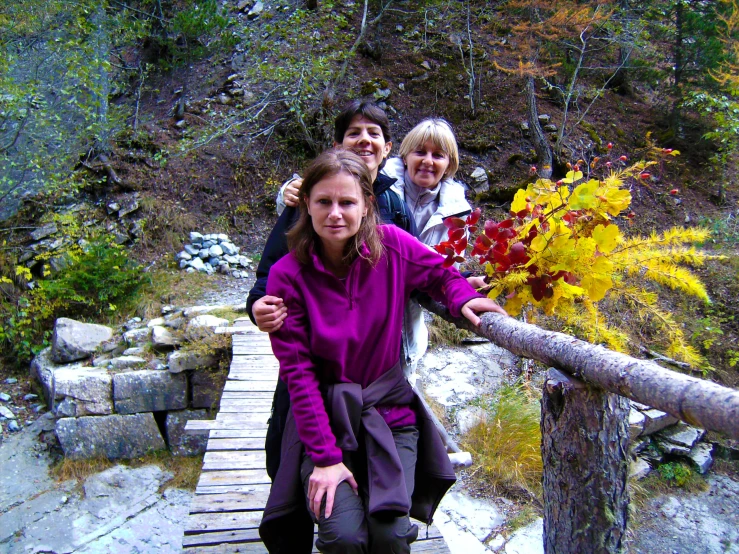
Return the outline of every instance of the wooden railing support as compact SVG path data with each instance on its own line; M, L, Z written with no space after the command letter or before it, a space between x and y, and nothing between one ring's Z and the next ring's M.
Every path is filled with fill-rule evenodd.
M664 411L694 426L723 433L730 438L739 439L739 391L708 381L666 369L652 361L639 359L584 341L563 333L553 332L495 313L482 314L480 327L474 327L466 318L452 318L444 306L429 299L422 302L425 308L464 329L469 330L518 355L536 360L605 390Z
M544 521L544 546L546 554L617 553L623 552L629 500L627 487L629 438L627 425L630 399L662 410L690 424L726 434L730 438L739 439L739 392L708 381L665 369L652 361L636 359L561 333L553 332L495 313L483 314L478 328L463 318L453 318L442 304L426 299L420 301L425 308L461 328L469 330L518 355L536 360L558 369L550 372L544 388L541 425L545 516Z
M546 554L623 553L628 515L629 496L627 485L629 464L627 455L629 442L628 423L629 403L627 399L586 384L552 368L548 373L544 386L541 412L544 506L544 550Z

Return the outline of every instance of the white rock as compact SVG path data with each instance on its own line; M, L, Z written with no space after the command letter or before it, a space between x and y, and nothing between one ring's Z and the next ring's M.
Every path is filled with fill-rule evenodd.
M713 448L713 444L698 442L691 450L688 456L695 465L700 474L705 474L711 467L713 463L712 452Z
M166 321L163 317L158 317L160 318L155 318L151 320L147 323L147 327L148 327L152 328L156 326L160 326L164 325Z
M224 252L221 246L216 244L216 245L211 246L209 249L209 253L210 257L218 257L222 256Z
M630 463L629 472L629 479L640 480L647 476L651 471L651 467L647 461L638 457Z
M0 416L1 416L7 419L11 420L16 418L15 414L8 408L6 406L0 405Z
M203 314L195 317L190 320L189 325L191 327L209 327L213 328L222 326L226 326L230 323L226 318L221 318L211 315L207 314Z
M181 339L172 334L169 330L162 326L154 326L152 329L152 343L155 348L172 347L181 344Z
M504 554L544 554L543 539L543 519L539 517L536 521L525 527L514 532L510 537L508 542L505 547Z
M198 258L194 258L190 263L188 268L188 272L191 268L194 271L200 271L204 268L204 264L203 260L199 257Z
M495 528L503 524L506 520L495 504L486 500L470 498L458 492L451 492L444 497L439 505L439 509L458 525L471 533L480 541L484 540L491 532Z

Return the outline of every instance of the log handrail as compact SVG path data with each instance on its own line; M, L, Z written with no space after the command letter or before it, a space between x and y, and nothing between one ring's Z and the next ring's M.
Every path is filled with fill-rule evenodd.
M452 317L447 309L441 304L426 298L419 301L426 309L461 328L468 330L518 355L539 361L608 391L664 411L692 425L723 433L732 439L739 439L739 392L712 382L679 373L662 367L652 361L634 358L559 332L548 331L503 315L492 313L483 314L479 328L475 327L466 319Z

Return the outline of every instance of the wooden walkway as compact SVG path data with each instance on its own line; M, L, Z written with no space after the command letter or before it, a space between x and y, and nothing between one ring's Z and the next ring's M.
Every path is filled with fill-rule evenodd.
M191 506L183 538L183 554L264 553L268 552L258 536L258 527L269 491L270 481L266 473L264 443L271 404L278 374L278 363L272 352L267 334L259 331L248 319L236 321L235 327L228 330L233 333L233 359L215 420L192 420L187 423L186 432L208 434L208 441L201 474ZM446 554L450 552L443 538L435 526L428 528L419 522L419 540L412 545L412 552L424 552Z

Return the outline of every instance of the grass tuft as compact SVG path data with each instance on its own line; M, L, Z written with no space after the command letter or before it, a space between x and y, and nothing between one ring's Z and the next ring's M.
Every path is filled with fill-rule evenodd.
M496 397L482 401L482 406L485 411L484 420L468 432L463 439L464 448L472 453L474 476L485 486L491 488L495 495L504 492L527 499L541 498L542 461L540 451L541 436L540 429L540 410L538 401L521 385L503 386Z
M154 452L138 458L126 460L112 460L105 458L77 459L64 458L52 467L50 471L53 477L59 482L70 480L75 480L81 483L91 476L119 464L134 468L150 465L158 465L161 469L173 473L174 477L162 486L162 491L171 488L190 490L195 490L201 471L203 460L202 455L188 457L172 455L169 451L163 450Z
M460 329L451 323L434 314L432 320L428 326L429 338L430 343L435 346L458 346L462 344L465 339L477 336L463 329Z

